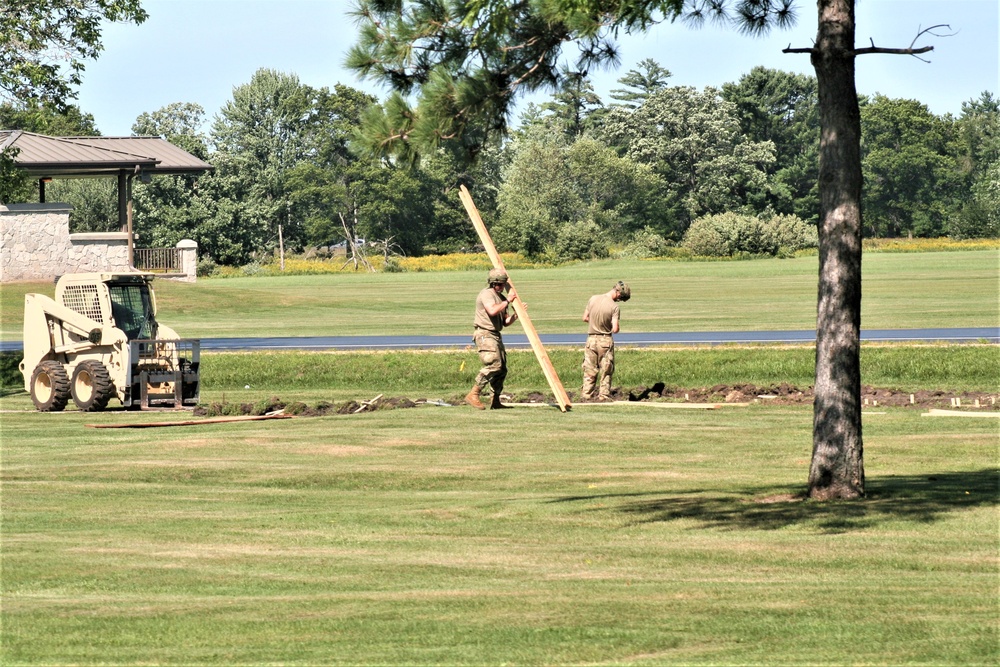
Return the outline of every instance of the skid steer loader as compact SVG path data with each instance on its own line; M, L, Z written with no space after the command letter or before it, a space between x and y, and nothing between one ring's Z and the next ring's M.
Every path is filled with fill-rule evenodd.
M27 294L25 298L23 349L24 357L20 365L26 389L38 411L62 411L71 397L80 410L94 412L105 410L111 398L117 398L125 408L181 408L197 405L199 398L200 341L180 338L172 329L155 321L156 303L151 283L154 275L142 273L81 273L63 275L57 280L54 300L42 294Z

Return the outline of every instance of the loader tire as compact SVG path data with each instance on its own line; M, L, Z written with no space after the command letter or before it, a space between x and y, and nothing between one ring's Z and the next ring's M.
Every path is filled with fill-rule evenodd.
M58 412L64 409L70 397L70 380L62 363L52 360L47 360L39 363L33 371L30 382L30 396L37 410L44 412Z
M106 408L110 399L116 393L108 371L101 362L94 360L80 362L74 371L71 385L71 391L74 402L81 411L90 412L100 412Z

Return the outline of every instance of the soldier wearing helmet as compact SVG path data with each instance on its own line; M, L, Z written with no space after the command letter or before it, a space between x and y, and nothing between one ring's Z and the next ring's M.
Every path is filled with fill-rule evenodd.
M474 386L465 398L465 402L478 409L486 409L480 397L488 385L492 390L491 409L500 409L508 407L500 404L500 396L507 373L507 359L501 333L502 329L515 321L517 316L513 309L509 309L510 304L518 298L515 290L509 286L507 274L499 269L493 269L488 274L487 287L480 292L476 301L474 324L474 341L483 366L476 377Z
M600 380L597 401L611 401L611 384L614 371L614 343L613 334L619 333L620 321L620 312L618 303L630 300L631 292L629 286L621 281L617 281L607 293L596 295L590 298L582 319L589 324L587 340L584 353L583 370L583 385L581 394L582 400L593 400L599 374Z

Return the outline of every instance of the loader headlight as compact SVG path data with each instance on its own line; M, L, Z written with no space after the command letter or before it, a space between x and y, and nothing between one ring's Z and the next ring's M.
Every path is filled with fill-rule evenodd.
M100 344L102 339L102 330L95 328L90 332L88 336L88 340L93 344Z

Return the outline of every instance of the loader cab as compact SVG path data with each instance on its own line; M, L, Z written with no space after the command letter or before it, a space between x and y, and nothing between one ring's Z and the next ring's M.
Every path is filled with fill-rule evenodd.
M116 327L122 330L129 340L148 340L156 337L156 327L155 315L156 309L154 296L147 281L138 277L120 277L114 281L106 283L109 291L113 319Z

